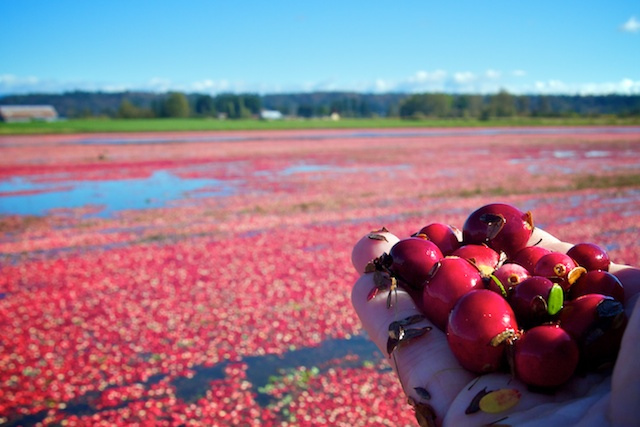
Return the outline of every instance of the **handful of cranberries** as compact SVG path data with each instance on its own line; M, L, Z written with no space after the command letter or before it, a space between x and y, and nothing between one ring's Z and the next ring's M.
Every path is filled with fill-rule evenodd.
M357 243L351 256L357 270L385 275L389 280L380 281L381 286L401 287L409 293L425 317L445 333L452 352L463 367L477 374L506 370L534 389L558 388L575 374L603 368L615 362L627 321L624 311L624 288L616 276L608 272L610 261L606 251L592 243L577 243L567 253L553 252L530 242L534 228L531 213L503 203L493 203L481 207L469 215L461 231L441 223L429 223L411 236L400 239L384 229L368 234Z

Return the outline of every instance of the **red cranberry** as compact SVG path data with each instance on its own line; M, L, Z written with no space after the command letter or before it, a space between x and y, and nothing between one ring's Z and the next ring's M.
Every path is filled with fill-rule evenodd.
M516 315L518 322L522 327L529 328L551 320L554 315L558 313L563 305L563 291L561 287L547 278L539 276L533 276L524 280L514 287L509 297L509 301Z
M490 275L500 265L501 259L500 254L486 245L469 244L461 246L452 253L452 256L456 256L467 260L476 266L480 270L483 275Z
M520 265L512 263L507 264L504 264L494 271L493 276L484 282L487 284L487 289L491 290L500 294L507 299L514 288L524 280L531 276L527 269Z
M469 215L463 226L463 244L486 244L498 252L504 252L510 257L526 246L533 230L533 222L530 212L525 213L511 205L499 203L484 205Z
M425 282L422 292L422 300L418 305L421 307L428 319L432 321L437 327L444 331L447 323L449 314L461 296L474 289L482 287L482 278L477 268L464 259L457 257L445 257L438 262L434 267L430 275Z
M571 378L577 367L579 359L579 349L577 343L566 331L555 325L540 325L525 331L515 343L514 352L514 368L517 377L526 384L536 387L545 388L554 388L561 385Z
M610 259L606 251L598 245L591 243L578 243L569 249L567 253L577 264L583 267L588 271L595 270L599 270L608 271L610 263Z
M497 371L504 364L505 346L505 341L513 337L518 329L514 313L505 299L494 292L482 289L470 291L459 299L450 314L447 327L447 340L452 351L462 366L470 371L480 374Z
M571 257L561 252L553 252L543 256L539 259L534 268L534 275L546 277L562 286L563 290L568 290L569 288L585 270L577 265Z
M393 246L389 252L388 256L383 262L400 283L405 286L412 289L420 289L430 273L434 265L443 257L441 252L435 244L425 238L419 237L411 237L402 239Z
M509 261L520 265L524 267L528 270L530 274L533 274L534 268L539 259L543 256L552 252L552 251L543 247L539 246L527 246L516 253Z
M557 324L576 340L580 348L580 364L587 369L593 369L605 364L614 362L617 356L627 320L622 303L608 296L597 294L588 294L567 302L558 317Z
M613 297L616 301L624 302L625 294L622 282L614 275L606 271L592 270L580 276L577 280L569 289L569 294L572 299L588 294L601 294Z
M431 223L420 230L417 234L421 234L426 235L427 239L435 243L439 248L444 256L448 256L461 245L455 231L451 226L441 223Z

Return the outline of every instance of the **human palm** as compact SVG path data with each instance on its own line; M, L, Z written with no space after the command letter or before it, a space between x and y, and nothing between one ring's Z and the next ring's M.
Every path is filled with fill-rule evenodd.
M621 281L625 288L625 306L628 322L614 368L582 376L574 375L571 380L553 393L534 392L509 373L494 373L477 376L461 367L449 348L445 333L423 318L417 317L420 313L409 294L401 288L374 290L380 287L373 273L365 273L355 283L352 292L352 303L367 333L383 354L388 354L390 324L402 328L409 322L417 337L403 345L393 347L389 360L410 402L414 407L418 421L425 425L464 426L502 425L541 426L640 426L640 418L636 411L640 403L640 312L637 308L640 291L640 269L612 263L610 269ZM506 390L516 396L513 406L503 404L496 412L474 409L472 402L482 395L495 390ZM561 241L537 227L529 241L554 251L566 252L572 245Z

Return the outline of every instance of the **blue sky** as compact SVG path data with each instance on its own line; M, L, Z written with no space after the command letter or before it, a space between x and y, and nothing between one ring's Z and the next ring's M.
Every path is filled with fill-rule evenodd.
M640 1L464 1L446 2L401 0L396 2L345 0L301 1L91 0L0 0L0 95L37 92L59 92L73 90L145 90L157 92L172 90L203 93L238 92L277 93L287 92L349 90L378 93L395 91L410 92L443 91L453 93L494 93L502 88L514 93L587 94L617 93L640 94Z

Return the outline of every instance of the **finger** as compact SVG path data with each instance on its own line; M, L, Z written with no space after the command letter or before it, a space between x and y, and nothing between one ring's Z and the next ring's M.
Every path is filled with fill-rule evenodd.
M640 311L637 307L640 303L636 299L635 304L636 308L630 317L621 343L620 350L614 369L611 381L612 389L610 405L611 419L614 425L619 426L638 426L638 418L637 409L640 404L640 370L637 365L640 357Z
M431 330L418 338L399 346L393 351L389 361L397 375L407 396L419 403L430 405L434 412L436 424L440 425L453 400L464 386L473 378L472 374L460 366L449 348L445 334L425 319L415 327L430 326ZM383 354L387 354L387 344L389 337L389 325L394 322L420 314L409 294L401 288L391 292L391 308L387 308L387 300L390 290L382 291L372 299L368 300L370 293L375 287L372 273L361 276L355 283L352 292L352 303L366 332Z

